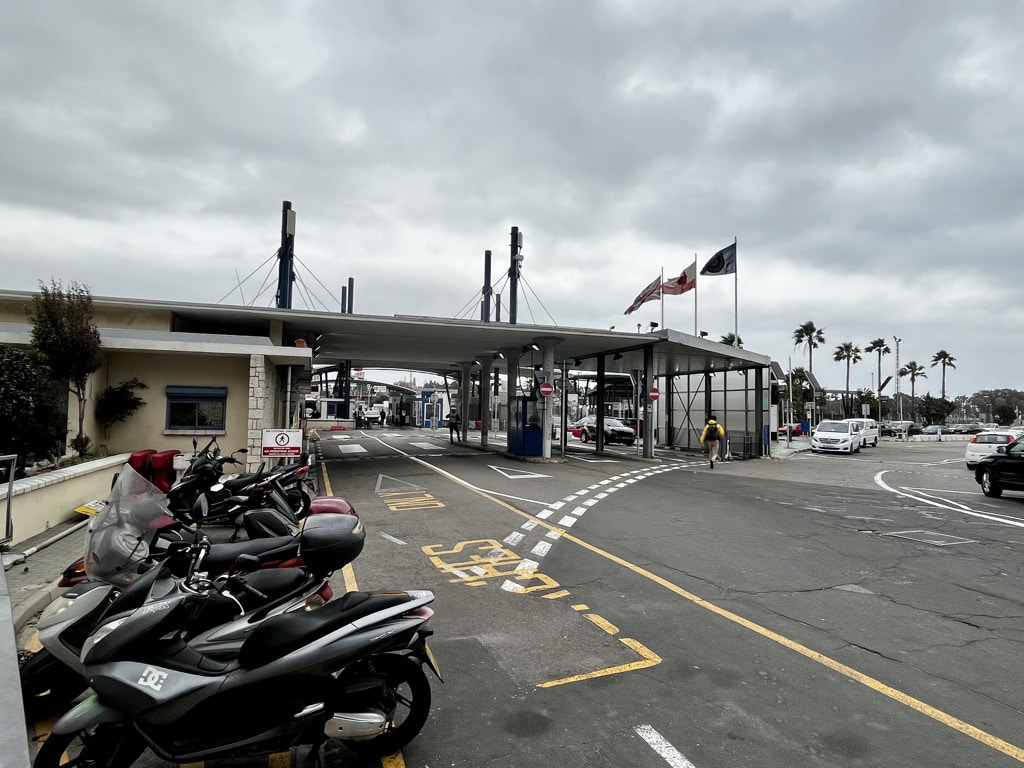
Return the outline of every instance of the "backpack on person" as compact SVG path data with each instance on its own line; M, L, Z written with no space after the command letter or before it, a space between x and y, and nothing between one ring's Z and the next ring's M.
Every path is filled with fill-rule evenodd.
M724 429L720 424L717 423L713 424L707 424L708 427L705 440L717 440L721 441L724 440Z

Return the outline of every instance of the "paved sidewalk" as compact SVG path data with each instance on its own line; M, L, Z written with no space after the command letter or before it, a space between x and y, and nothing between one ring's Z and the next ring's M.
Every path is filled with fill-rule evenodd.
M85 530L88 520L85 516L77 516L73 520L59 524L48 531L25 541L13 543L9 552L4 553L5 568L12 560L16 562L5 573L8 592L11 602L13 623L16 635L20 634L34 617L64 590L56 585L65 568L84 554Z

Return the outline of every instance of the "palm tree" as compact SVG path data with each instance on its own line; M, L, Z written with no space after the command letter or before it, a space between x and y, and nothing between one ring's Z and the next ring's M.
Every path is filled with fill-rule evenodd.
M908 361L907 364L899 369L898 374L901 377L909 377L911 385L911 401L912 411L916 420L916 404L915 400L916 382L917 378L926 378L927 376L924 365L919 365L916 361Z
M866 353L877 352L877 362L878 366L877 373L878 377L877 381L879 416L878 418L880 422L882 417L880 391L882 386L881 367L881 360L883 355L891 353L891 349L887 344L884 338L877 338L869 343L865 348Z
M941 392L942 399L945 400L946 396L946 371L947 367L955 369L955 361L957 360L944 350L940 350L932 357L931 366L941 365L942 369Z
M720 343L731 346L736 346L742 348L743 344L742 337L738 337L733 333L728 333L720 338Z
M807 321L799 326L794 332L793 337L796 347L803 345L807 347L808 355L808 373L813 374L813 360L812 358L813 350L825 342L825 337L822 329L818 329L812 321Z
M845 391L843 397L843 407L844 415L849 415L848 402L850 402L849 395L851 365L861 361L861 350L851 342L843 342L837 346L833 356L834 361L841 362L845 361L846 365L846 382Z

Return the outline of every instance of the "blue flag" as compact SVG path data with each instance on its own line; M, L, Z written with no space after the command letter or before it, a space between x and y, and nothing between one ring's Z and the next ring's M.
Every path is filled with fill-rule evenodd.
M734 243L720 250L705 264L700 273L702 275L714 276L721 275L732 274L736 272L737 245Z

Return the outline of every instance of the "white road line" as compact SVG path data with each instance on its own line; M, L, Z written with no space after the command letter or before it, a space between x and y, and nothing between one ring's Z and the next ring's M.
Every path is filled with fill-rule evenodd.
M531 551L532 554L538 557L543 557L549 552L552 542L542 541L537 543Z
M1024 520L1006 517L997 513L984 513L966 508L958 502L954 502L944 499L942 503L932 500L921 495L910 492L910 489L896 489L884 482L882 476L890 470L882 470L875 474L874 482L880 487L894 494L934 507L1000 523L1010 526L1024 528Z
M694 764L674 748L672 744L653 728L647 724L634 727L634 731L647 742L649 746L673 768L697 768Z

